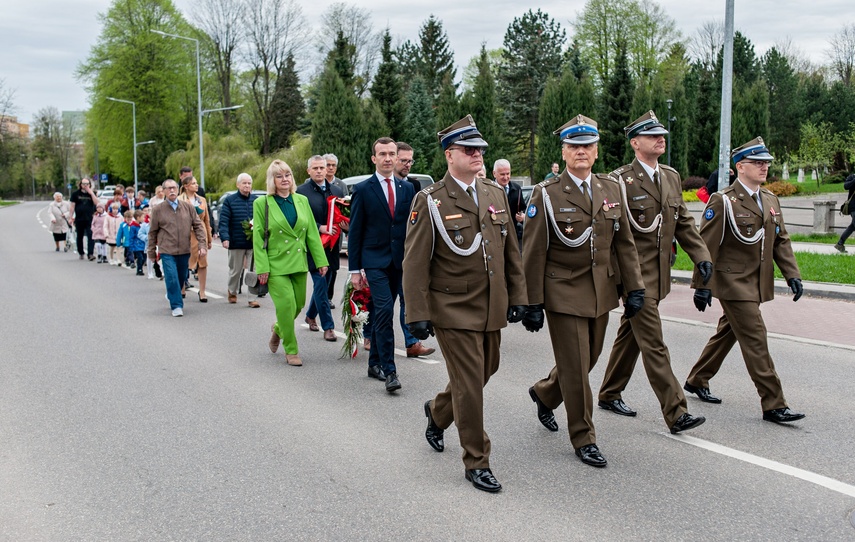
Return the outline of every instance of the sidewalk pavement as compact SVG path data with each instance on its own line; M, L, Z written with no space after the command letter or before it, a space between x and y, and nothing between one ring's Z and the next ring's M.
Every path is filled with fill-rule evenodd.
M855 288L816 283L804 283L805 293L795 304L789 289L783 281L776 281L775 299L760 306L769 335L814 344L841 347L855 350L855 335L852 331L852 324L855 320ZM722 314L721 306L715 298L705 312L700 312L695 308L692 297L695 291L688 285L689 272L672 271L673 284L671 293L659 305L662 319L710 326L714 328ZM846 292L832 292L831 287L846 289ZM838 293L843 295L824 295L829 293ZM815 296L818 290L823 295Z

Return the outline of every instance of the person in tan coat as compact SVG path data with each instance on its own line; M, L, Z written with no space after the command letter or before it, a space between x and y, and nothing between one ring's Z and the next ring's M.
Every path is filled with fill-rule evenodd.
M668 295L671 285L670 261L672 241L676 238L697 266L704 282L710 280L712 269L709 252L699 234L696 223L683 201L680 174L675 170L657 161L666 150L665 136L668 132L650 110L624 129L637 158L610 174L619 180L624 208L628 210L628 219L635 243L645 287L645 297L643 309L632 319L622 318L599 393L599 407L626 416L637 415L622 400L622 393L630 379L640 353L649 382L659 402L666 425L674 433L693 428L705 422L704 416L693 416L687 412L687 401L679 383L673 372L668 348L664 341L658 303Z
M419 192L412 203L405 245L403 272L406 318L411 333L420 341L435 333L446 363L449 379L446 389L424 405L428 423L425 438L437 452L444 451L444 430L455 422L463 452L465 478L481 491L496 492L502 488L490 469L491 442L483 428L483 388L499 367L501 331L509 322L519 322L527 301L518 245L507 199L503 190L493 183L475 178L482 164L486 145L471 116L467 116L438 134L449 169L442 180Z
M632 318L642 308L645 293L634 242L621 200L618 182L607 175L591 173L598 154L599 133L596 122L580 114L554 132L562 141L562 155L567 167L559 176L539 183L534 189L527 212L523 236L523 262L530 305L522 319L526 329L536 333L543 325L545 309L556 363L548 377L534 384L528 392L538 407L538 417L543 425L554 432L558 430L552 411L564 401L568 420L569 435L577 456L586 464L604 468L607 463L597 445L592 417L593 399L588 376L602 351L609 311L619 306L615 271L611 256L613 252L628 296L624 302L626 318Z
M737 171L737 182L710 197L703 215L700 232L710 252L714 268L713 278L706 286L696 271L693 280L695 305L701 311L711 304L711 297L718 298L724 313L718 323L716 332L707 344L687 379L683 389L696 394L703 402L722 403L709 389L709 380L715 376L734 344L738 341L746 367L760 395L764 420L785 423L802 419L806 415L789 409L768 348L767 333L759 305L774 298L774 264L778 265L794 295L793 302L800 298L803 290L799 271L785 226L778 198L770 191L762 188L773 158L759 137L735 149L731 155Z

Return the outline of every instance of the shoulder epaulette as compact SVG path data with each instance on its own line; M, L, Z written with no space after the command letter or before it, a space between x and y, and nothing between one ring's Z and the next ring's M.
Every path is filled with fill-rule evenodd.
M596 173L598 174L593 174L593 176L601 180L607 180L612 182L617 183L619 182L617 177L612 174L608 174Z
M679 176L679 172L674 168L666 164L662 164L660 163L659 165L660 169L665 169L678 174Z
M627 171L631 171L632 169L632 165L630 164L626 164L614 170L608 174L608 175L612 176L616 178L620 176L623 173Z
M441 180L437 182L428 186L420 191L420 194L422 194L426 195L431 193L441 187L444 186L444 180Z

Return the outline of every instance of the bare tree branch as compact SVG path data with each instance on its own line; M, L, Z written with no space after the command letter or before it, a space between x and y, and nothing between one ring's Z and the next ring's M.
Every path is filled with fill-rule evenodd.
M831 67L836 76L840 78L846 86L852 86L855 81L855 23L851 23L843 26L829 41L830 47L827 51L827 55L831 62Z
M722 20L717 20L713 21L706 21L696 31L695 35L690 38L688 46L688 51L692 59L698 61L707 69L712 69L716 64L718 56L724 44L724 24Z

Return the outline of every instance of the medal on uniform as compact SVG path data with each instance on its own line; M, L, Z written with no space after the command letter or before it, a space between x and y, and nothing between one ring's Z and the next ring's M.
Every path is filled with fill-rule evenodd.
M503 210L498 210L491 204L488 208L488 212L492 213L491 214L491 218L495 221L497 219L497 215L506 212L506 210L502 209Z
M462 244L464 240L462 235L459 232L455 234L454 240L455 244L459 246L460 245Z
M573 230L572 226L567 226L564 230L565 235L569 235L573 233L574 229Z
M606 212L608 211L610 207L608 202L607 199L604 199L603 201L603 205L602 207L604 212Z
M640 214L638 217L638 221L640 222L644 222L646 221L646 217L644 214Z
M627 183L625 184L632 185L633 183L633 178L631 177L627 177L625 181Z
M618 221L616 220L615 219L614 226L614 231L616 232L620 230L620 225Z
M749 226L747 229L747 234L752 236L753 228Z

